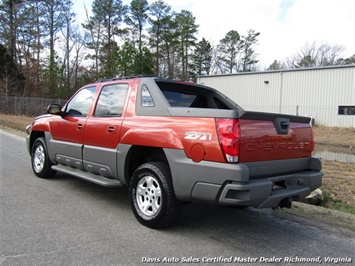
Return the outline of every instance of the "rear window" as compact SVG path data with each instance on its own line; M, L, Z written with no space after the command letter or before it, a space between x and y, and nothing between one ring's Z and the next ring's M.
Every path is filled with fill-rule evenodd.
M177 91L174 91L162 90L162 92L168 101L172 108L173 107L189 107L202 108L206 108L206 99L202 95L190 94Z
M234 110L244 110L237 105L232 101L231 101L225 96L214 89L194 84L178 82L172 82L164 80L156 80L156 83L171 107L199 108L221 109Z

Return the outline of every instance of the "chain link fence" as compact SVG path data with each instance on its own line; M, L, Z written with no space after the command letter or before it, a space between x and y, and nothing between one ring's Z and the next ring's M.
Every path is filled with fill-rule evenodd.
M61 104L62 106L68 101L64 99L48 99L40 98L18 97L10 97L0 96L0 113L6 114L17 115L21 115L26 116L33 117L47 113L47 108L49 104L54 103Z

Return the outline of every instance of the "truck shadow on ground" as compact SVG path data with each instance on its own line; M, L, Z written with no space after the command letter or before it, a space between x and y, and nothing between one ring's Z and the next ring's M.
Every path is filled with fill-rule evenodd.
M243 208L237 208L202 202L194 202L185 204L180 218L176 224L166 229L156 230L142 226L136 221L131 209L128 191L128 187L110 188L102 187L77 178L61 174L57 174L55 178L47 180L67 193L75 193L86 200L87 204L104 210L108 209L112 214L106 218L115 222L120 221L128 224L129 231L133 234L143 235L147 242L159 239L164 239L165 249L159 253L169 256L187 256L190 250L192 255L203 256L209 254L235 256L239 252L253 256L304 256L309 257L322 255L318 250L327 250L329 256L338 256L339 248L332 251L333 247L346 242L347 247L342 251L350 254L354 245L355 233L348 230L341 231L336 228L331 229L324 225L311 222L292 214L288 214L282 210ZM178 243L187 243L182 247L177 247Z
M193 202L184 204L180 218L176 224L162 231L187 230L195 230L197 226L201 230L219 230L249 230L255 233L259 233L267 238L270 233L274 238L281 229L283 234L288 231L290 227L299 229L304 226L313 227L315 221L309 221L309 223L303 218L293 214L289 214L285 209L278 209L274 210L270 209L241 208L230 206L224 206L208 202ZM116 208L119 215L121 211L129 212L124 214L134 217L131 210L128 187L106 188L65 174L57 173L56 176L48 181L60 184L74 193L83 193L88 199L97 200L104 200L105 204L109 204L111 208ZM294 234L291 229L290 233Z

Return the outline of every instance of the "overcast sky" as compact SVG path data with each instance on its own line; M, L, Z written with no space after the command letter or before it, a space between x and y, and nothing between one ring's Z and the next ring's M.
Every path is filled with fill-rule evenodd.
M355 54L355 0L349 0L163 0L168 4L178 13L183 9L190 11L196 18L196 22L199 26L198 37L200 41L203 37L216 46L229 30L236 30L242 35L246 35L250 28L260 33L259 43L256 47L261 70L269 66L275 60L281 60L296 53L297 50L307 42L312 43L313 41L326 42L332 45L339 44L345 47L344 57L349 57ZM90 11L91 7L91 0L77 0L75 5L79 11L79 21L84 18L84 3ZM123 0L123 4L129 4L131 0ZM155 2L148 0L149 3Z

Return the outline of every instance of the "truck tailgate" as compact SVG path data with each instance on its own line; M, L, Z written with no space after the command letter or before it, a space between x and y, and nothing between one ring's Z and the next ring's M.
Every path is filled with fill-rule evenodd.
M246 112L240 116L239 124L240 128L240 145L239 162L252 162L276 160L280 160L310 157L314 147L313 132L309 117L305 117L276 114L253 112Z

